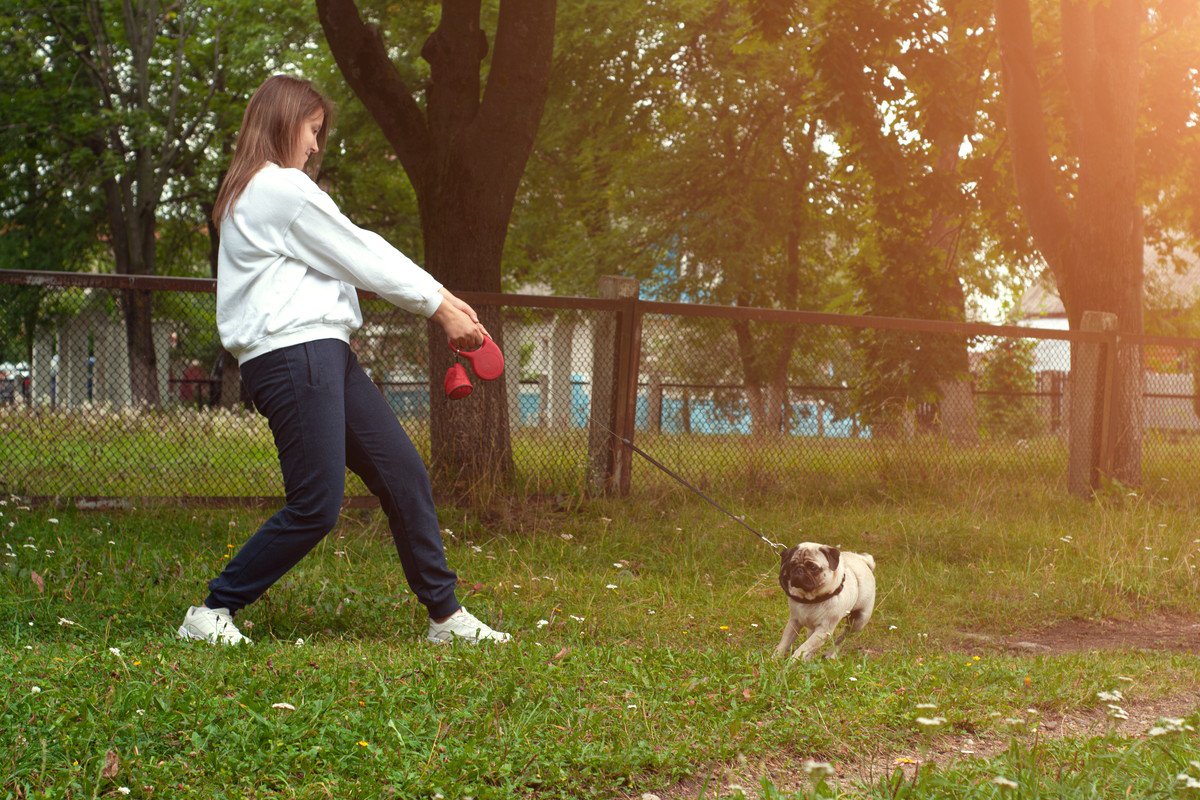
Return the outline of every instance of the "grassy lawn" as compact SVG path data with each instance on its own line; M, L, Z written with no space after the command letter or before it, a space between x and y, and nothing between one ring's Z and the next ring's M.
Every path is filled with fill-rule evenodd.
M777 540L819 540L876 555L880 593L874 621L836 659L788 666L768 658L786 616L773 552L699 501L660 483L640 489L627 501L526 500L482 510L442 509L450 560L461 576L461 598L474 613L517 636L509 647L439 647L423 643L424 613L407 589L380 514L350 511L333 534L239 621L257 642L253 648L217 649L172 640L183 611L263 516L262 511L131 510L107 513L0 506L0 797L34 798L137 797L204 798L475 798L739 797L730 773L743 774L750 797L1200 797L1179 774L1200 778L1200 747L1191 731L1148 736L1154 715L1134 726L1114 719L1099 693L1120 690L1119 705L1138 721L1139 709L1167 708L1198 726L1200 651L1088 647L1027 653L988 643L1029 638L1052 625L1097 619L1200 622L1198 509L1182 489L1166 500L1113 492L1089 505L1063 498L1060 486L1022 479L1014 467L940 491L878 491L821 495L752 480L721 498ZM1074 716L1097 720L1098 730L1080 735L1050 722ZM831 779L804 776L805 760L831 765Z
M276 452L266 420L253 411L174 408L151 412L97 408L49 409L0 406L0 491L22 495L73 497L275 496L283 493ZM940 497L949 483L961 490L1022 481L1038 482L1049 491L1066 492L1066 439L1048 434L1022 439L987 439L967 448L930 434L902 441L811 437L757 438L737 435L661 434L638 431L636 444L704 488L712 488L723 498L783 497L814 502L854 502L864 494L900 502L918 493ZM515 477L518 493L581 495L584 488L587 459L587 431L514 426L511 431ZM1175 503L1188 502L1195 482L1190 470L1200 451L1200 437L1147 431L1144 441L1144 492ZM673 486L671 480L635 456L633 460L633 484L641 490ZM429 457L428 420L403 419L404 426L423 457ZM369 494L353 475L346 486L349 496Z

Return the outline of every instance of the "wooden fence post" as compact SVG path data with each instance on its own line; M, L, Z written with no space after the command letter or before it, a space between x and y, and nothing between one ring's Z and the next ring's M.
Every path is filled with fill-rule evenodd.
M1109 426L1107 418L1111 404L1111 389L1117 317L1112 313L1087 311L1083 314L1080 330L1084 332L1102 332L1114 334L1112 341L1102 343L1090 342L1074 342L1069 379L1068 460L1068 489L1071 494L1089 499L1100 484L1100 477Z
M614 276L602 276L599 280L599 294L602 299L618 299L627 301L619 312L598 314L593 329L593 349L588 456L588 490L594 494L623 494L629 491L629 474L632 454L610 432L632 439L632 411L629 395L631 390L636 406L637 356L640 351L640 334L638 330L636 305L639 288L638 280ZM632 391L627 383L632 373Z

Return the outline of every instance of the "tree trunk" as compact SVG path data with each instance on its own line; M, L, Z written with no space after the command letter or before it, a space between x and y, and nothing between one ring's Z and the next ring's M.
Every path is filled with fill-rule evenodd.
M1072 329L1077 329L1086 310L1114 313L1120 333L1139 334L1143 331L1143 246L1142 213L1138 204L1135 139L1138 104L1138 47L1144 12L1137 0L1117 0L1096 4L1066 0L1062 5L1062 47L1070 104L1059 123L1066 131L1078 173L1072 208L1064 200L1061 176L1050 150L1034 48L1032 24L1028 0L997 0L996 17L1003 69L1001 73L1019 202L1034 242L1054 276ZM1141 483L1143 369L1140 348L1126 347L1117 354L1111 413L1115 427L1111 475L1129 486Z
M443 376L456 359L441 327L429 322L431 407L431 469L438 484L467 490L482 481L486 486L509 479L512 468L506 380L482 382L472 375L473 392L465 399L448 400L441 389ZM454 290L500 292L500 258L511 208L486 208L469 188L455 193L449 190L457 184L441 184L439 195L421 203L427 269ZM493 306L476 307L481 321L503 352L504 340L500 309Z
M213 406L232 409L241 402L240 371L236 358L222 347L210 373L210 384L216 384L216 391L212 392L209 403ZM212 220L213 207L211 202L206 202L201 205L204 212L209 238L209 246L208 257L211 277L217 280L218 272L220 237L219 228ZM217 187L213 199L219 193L228 171L223 170L219 175ZM225 156L231 148L227 139L222 149Z
M533 144L547 94L553 42L555 3L551 0L501 1L493 51L482 95L481 67L488 52L488 39L480 27L480 0L442 4L439 25L420 50L431 69L423 111L393 64L380 32L363 21L354 0L317 0L318 15L342 75L382 129L414 186L420 208L427 270L451 290L499 292L502 251L516 192ZM453 358L440 329L429 327L433 483L461 490L507 478L512 469L505 382L478 383L469 398L449 403L439 389ZM499 308L476 309L499 346L504 345Z
M132 275L153 275L155 270L156 220L153 211L134 213L132 180L127 176L120 179L110 178L104 181L113 254L117 273ZM123 290L121 296L129 366L130 394L132 405L158 407L161 401L153 333L153 294L144 290Z

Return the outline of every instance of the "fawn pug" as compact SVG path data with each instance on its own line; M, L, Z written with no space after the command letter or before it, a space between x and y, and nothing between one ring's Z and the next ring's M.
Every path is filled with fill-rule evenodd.
M809 636L792 654L791 659L809 660L832 636L835 629L843 617L849 617L848 626L834 642L828 657L836 656L838 647L850 632L859 631L867 624L872 614L876 591L874 574L875 562L871 555L844 551L822 544L806 542L787 549L781 555L780 583L788 598L789 616L779 643L774 652L775 657L783 657L793 645L801 629L808 630Z

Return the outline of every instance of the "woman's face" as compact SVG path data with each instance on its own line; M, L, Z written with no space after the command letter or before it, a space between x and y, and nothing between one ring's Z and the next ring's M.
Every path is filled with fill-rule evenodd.
M290 161L286 166L298 169L303 169L309 157L318 151L317 135L324 123L324 110L318 109L315 113L306 119L302 125Z

